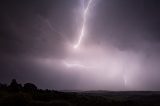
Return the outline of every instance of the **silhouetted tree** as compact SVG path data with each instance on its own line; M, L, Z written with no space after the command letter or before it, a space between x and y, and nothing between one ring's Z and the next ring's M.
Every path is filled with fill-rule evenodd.
M17 83L16 79L12 79L11 84L10 82L9 89L12 91L20 91L18 90L22 89L22 85Z
M6 90L7 89L7 85L5 84L0 83L0 89L5 89Z
M37 89L36 85L35 85L31 83L26 83L26 85L25 83L23 88L25 89L23 90L32 91L38 90Z

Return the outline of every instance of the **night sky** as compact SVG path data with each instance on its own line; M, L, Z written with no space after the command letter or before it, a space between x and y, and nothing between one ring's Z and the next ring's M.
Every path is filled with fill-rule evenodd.
M84 8L87 6L88 0L11 0L1 0L0 3L0 82L5 83L9 83L14 78L21 83L31 82L36 84L40 88L46 89L69 90L160 90L160 13L160 0L93 0L88 11L85 28L85 34L79 48L74 50L73 46L77 41L79 37L82 25Z

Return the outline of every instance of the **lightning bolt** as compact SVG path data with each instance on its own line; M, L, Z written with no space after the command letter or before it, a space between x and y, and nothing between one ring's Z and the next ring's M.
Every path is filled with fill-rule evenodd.
M82 39L85 34L85 30L87 17L88 12L91 4L93 0L89 0L88 4L87 5L86 9L84 9L83 16L83 22L81 31L78 41L74 46L74 48L78 48L80 46Z
M63 62L66 66L70 68L77 67L82 68L86 68L86 66L76 63L68 63L67 61L63 61Z

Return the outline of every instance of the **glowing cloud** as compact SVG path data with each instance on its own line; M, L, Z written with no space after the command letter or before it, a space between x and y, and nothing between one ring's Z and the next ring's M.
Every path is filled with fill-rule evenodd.
M85 26L87 18L88 11L93 0L89 0L88 4L86 8L85 10L84 8L83 17L83 22L81 31L78 41L74 46L74 48L78 48L81 43L82 39L85 34Z

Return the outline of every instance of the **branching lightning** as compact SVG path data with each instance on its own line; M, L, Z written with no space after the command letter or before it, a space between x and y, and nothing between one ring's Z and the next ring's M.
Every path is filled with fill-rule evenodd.
M86 68L86 66L76 63L69 63L65 61L62 62L69 68L77 67L82 68Z
M80 46L82 39L85 34L85 30L87 17L88 12L91 4L93 0L89 0L88 4L86 8L85 10L84 8L83 17L83 22L81 31L78 41L74 46L74 48L78 48Z

